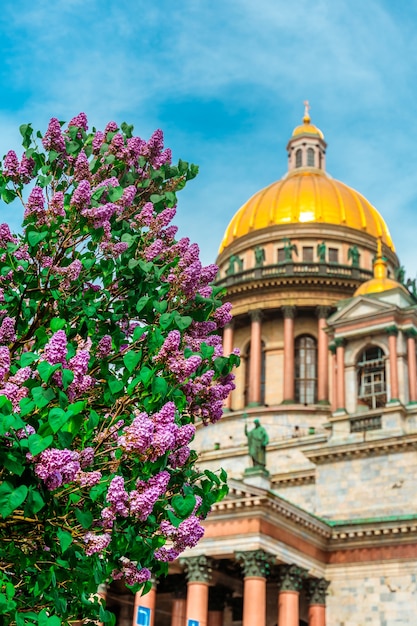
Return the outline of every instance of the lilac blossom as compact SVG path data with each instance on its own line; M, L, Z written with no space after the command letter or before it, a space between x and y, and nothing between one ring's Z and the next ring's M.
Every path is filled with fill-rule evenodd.
M25 206L24 219L26 219L32 215L35 214L39 223L44 223L45 220L44 209L45 200L42 188L35 186L31 191Z
M136 453L143 454L147 451L151 444L154 430L154 426L153 422L146 413L142 412L135 417L130 425L123 429L122 433L118 439L118 445L126 450L126 452L130 452L135 451Z
M0 327L0 344L3 344L15 341L16 337L15 326L15 321L13 318L6 316L3 320Z
M76 159L74 169L74 178L76 181L80 181L84 179L90 180L91 175L88 158L84 150L81 150Z
M128 585L133 585L146 582L151 579L151 573L149 569L145 568L138 568L137 564L124 557L120 559L122 566L120 570L113 570L112 575L112 579L119 580L123 578Z
M4 248L7 247L7 243L17 243L18 239L14 236L13 236L8 225L9 224L4 223L0 224L0 246Z
M89 446L89 447L84 448L80 453L79 458L80 466L83 470L84 469L92 464L94 459L94 448L93 448Z
M56 216L65 216L64 203L64 195L62 191L57 191L53 196L48 206L48 211L51 215Z
M87 557L99 552L103 552L107 548L110 543L111 539L111 535L108 533L98 535L92 532L87 532L84 536L84 541L86 544L85 550Z
M23 153L22 158L20 163L18 172L21 179L24 183L28 183L33 177L33 171L35 164L34 160L25 156L27 155Z
M48 361L52 365L58 364L66 365L67 345L67 338L64 330L58 330L51 338L49 342L45 346L43 355L44 359Z
M82 180L74 191L71 199L70 204L79 210L85 210L90 205L91 199L91 188L89 180Z
M14 150L10 150L6 155L4 159L4 174L10 178L15 179L19 177L19 163L18 158Z
M61 126L57 118L51 118L48 128L42 140L43 145L46 150L53 150L59 153L65 153L65 141L61 130Z
M112 480L109 486L106 497L107 501L111 504L114 511L123 517L127 517L128 513L128 509L126 505L128 501L128 495L124 487L124 480L122 476L115 476Z
M6 346L0 346L0 379L4 379L5 375L9 373L11 361L10 363L10 352L8 347Z
M100 480L102 476L101 471L96 471L86 472L80 471L76 476L76 481L79 483L80 487L87 487L89 488L97 484Z
M107 356L111 353L112 345L112 339L110 335L104 335L99 342L97 347L96 354L97 358L101 359Z
M61 449L49 448L41 452L35 459L35 473L39 478L43 480L48 490L53 490L66 483L71 482L75 479L80 470L79 455L77 452L66 449Z
M68 127L75 126L81 128L85 131L89 130L88 129L88 122L86 114L84 112L80 112L77 116L73 117L68 124Z

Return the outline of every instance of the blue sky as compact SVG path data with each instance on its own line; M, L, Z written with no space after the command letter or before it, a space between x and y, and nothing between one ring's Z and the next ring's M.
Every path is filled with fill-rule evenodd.
M412 278L417 272L417 2L370 0L186 0L181 2L130 0L3 0L0 21L0 156L19 145L18 125L28 122L45 131L50 117L68 120L80 111L86 111L91 125L102 128L108 120L133 122L137 134L147 139L155 128L162 128L175 157L199 164L201 174L180 194L177 219L181 234L200 244L203 263L213 262L227 223L242 204L255 192L286 173L286 144L294 127L302 121L304 99L310 100L312 121L322 129L328 142L327 169L330 174L362 192L387 220L401 261ZM1 205L0 219L18 228L19 215L14 208Z

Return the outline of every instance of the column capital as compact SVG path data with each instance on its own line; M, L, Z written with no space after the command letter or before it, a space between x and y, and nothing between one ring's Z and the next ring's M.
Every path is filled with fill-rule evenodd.
M321 305L316 307L316 314L317 318L322 319L327 319L331 310L331 306L323 306Z
M339 337L334 339L334 344L336 348L336 349L340 347L344 347L346 344L346 339L342 338L343 337Z
M417 338L417 330L413 327L405 329L403 331L406 338Z
M235 553L236 560L241 563L243 571L245 577L252 576L261 577L265 578L269 575L271 566L275 560L274 556L260 549L259 550L247 551L240 551Z
M326 605L326 600L327 590L331 582L323 578L307 578L305 586L306 590L306 594L310 605Z
M212 560L204 555L185 558L180 558L180 564L183 565L186 577L188 583L193 582L209 583L211 581L212 567Z
M328 346L329 351L334 355L335 353L336 355L336 345L333 341L333 343L330 343Z
M306 569L297 566L292 564L293 565L280 565L278 568L278 585L279 591L300 591L303 585L303 581L307 576L308 573Z
M396 325L392 325L385 328L385 332L390 336L394 335L395 336L399 335L398 334L398 329Z
M291 305L287 305L282 307L282 313L284 318L294 319L296 315L296 307Z
M224 330L233 330L234 328L234 319L231 320L231 321L227 323L224 327Z
M256 309L251 311L250 311L249 315L250 315L251 322L260 322L262 319L262 310L260 309Z

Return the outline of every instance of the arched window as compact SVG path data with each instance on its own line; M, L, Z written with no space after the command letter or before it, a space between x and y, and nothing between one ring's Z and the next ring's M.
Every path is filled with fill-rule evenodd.
M315 156L313 148L312 149L311 147L307 149L307 165L309 166L313 166L314 168L315 162Z
M250 353L251 347L251 343L249 342L246 350L244 355L245 371L244 401L244 406L248 406L250 399L250 360L251 358ZM265 404L265 371L266 367L265 360L265 344L262 340L261 347L261 361L260 402L262 405Z
M385 358L383 350L377 346L369 346L360 354L357 366L358 372L358 406L366 406L371 409L373 409L385 406L387 400L386 385Z
M317 397L317 342L312 336L306 335L301 335L295 339L295 399L297 403L308 404L315 404Z
M302 165L302 150L300 149L299 148L296 152L296 162L295 164L296 168L301 167Z

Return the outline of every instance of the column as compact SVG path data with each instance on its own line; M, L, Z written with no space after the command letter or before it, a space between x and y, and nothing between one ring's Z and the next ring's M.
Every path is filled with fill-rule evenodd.
M270 570L271 565L276 558L260 549L255 551L237 552L235 556L238 561L242 563L242 567L244 575L243 608L243 615L242 626L265 626L266 622L266 580Z
M223 335L223 355L228 356L233 352L234 330L233 320L227 324L224 328ZM224 404L225 409L231 410L232 395L230 392Z
M329 349L331 353L331 369L330 367L331 375L331 408L332 412L335 412L337 407L337 372L336 351L336 347L334 343L329 345Z
M135 594L133 621L133 626L137 626L139 624L149 624L149 626L154 626L155 620L156 589L156 585L154 581L150 590L144 596L140 591Z
M319 403L324 403L328 404L329 397L328 388L328 336L324 329L326 326L326 320L330 311L330 307L320 306L317 307L318 327L318 388L317 399Z
M325 599L330 582L322 578L319 579L315 578L311 578L306 581L306 594L309 602L308 621L308 626L326 626L326 603Z
M185 618L186 618L186 588L180 588L174 592L174 595L172 603L171 616L171 626L186 626Z
M187 580L186 625L190 619L198 622L199 626L208 626L208 607L209 585L211 578L211 559L203 555L194 557L180 559L180 563L184 566Z
M409 396L409 403L417 403L417 377L416 354L416 339L417 331L413 328L405 330L405 335L407 339L407 348L408 370Z
M281 309L283 310L284 324L284 355L283 374L284 384L283 403L289 403L294 402L294 369L295 365L294 356L294 320L296 309L294 306L285 306Z
M345 373L344 364L345 342L344 338L338 338L334 341L336 348L336 363L337 367L336 378L336 410L345 410Z
M396 326L391 326L385 329L389 337L389 352L390 374L390 385L391 391L390 398L390 402L395 401L399 401L398 375L397 360L397 340L398 330Z
M299 626L299 593L303 585L303 581L307 575L307 570L294 565L283 565L279 567L279 578L278 587L279 591L278 600L278 626Z
M262 314L260 310L251 311L251 334L250 355L249 406L256 406L261 404L261 372L262 352L261 329L261 320Z

